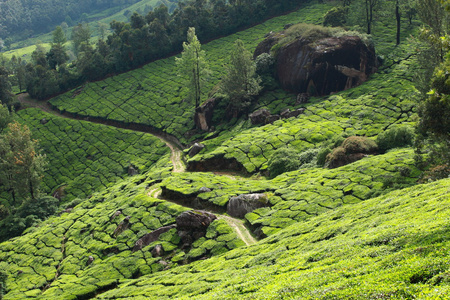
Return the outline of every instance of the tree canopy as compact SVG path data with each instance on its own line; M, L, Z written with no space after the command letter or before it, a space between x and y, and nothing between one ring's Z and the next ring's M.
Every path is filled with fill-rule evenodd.
M205 56L205 51L201 49L201 45L195 33L195 28L190 27L187 34L187 42L183 42L183 51L181 57L176 59L179 75L185 79L189 99L195 102L196 109L200 105L200 101L202 93L202 87L208 73L207 62Z
M252 54L244 46L243 42L240 39L236 40L232 51L230 55L230 61L226 68L227 72L226 76L222 79L221 90L227 97L232 110L240 111L250 105L252 97L258 94L261 89L260 82L261 82L260 78L256 77L256 68L252 58Z

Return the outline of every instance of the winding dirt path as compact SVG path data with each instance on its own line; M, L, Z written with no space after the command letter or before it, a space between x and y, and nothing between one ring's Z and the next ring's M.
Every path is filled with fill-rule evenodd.
M171 150L171 159L173 166L172 172L177 173L185 172L186 170L181 144L173 137L144 126L128 126L117 122L97 119L88 117L76 116L66 113L62 113L52 108L52 106L46 101L38 101L31 98L27 93L23 93L16 96L18 100L22 105L24 107L34 107L59 117L77 120L82 120L114 127L149 133L163 141ZM218 214L218 218L225 220L247 246L256 243L257 241L245 226L243 220L238 219L225 215ZM159 185L157 185L150 188L150 189L147 193L150 197L157 198L160 196L161 192ZM219 175L226 175L234 179L236 178L232 175L221 172L214 172Z
M257 241L250 233L248 229L244 226L244 221L239 219L233 218L229 216L223 215L218 215L219 220L220 219L224 219L233 229L241 240L248 246L256 243Z
M104 120L86 117L86 118L79 116L74 116L67 113L62 113L52 108L52 106L46 101L40 101L33 99L27 93L23 93L16 96L23 107L33 107L54 115L60 117L77 120L83 120L105 125L110 126L142 132L149 133L160 139L162 141L170 148L171 152L171 160L173 164L173 172L185 172L185 165L183 159L183 154L181 148L181 144L172 137L169 138L166 134L157 132L156 130L153 130L144 126L134 127L136 126L127 126L124 124L120 124L116 122Z

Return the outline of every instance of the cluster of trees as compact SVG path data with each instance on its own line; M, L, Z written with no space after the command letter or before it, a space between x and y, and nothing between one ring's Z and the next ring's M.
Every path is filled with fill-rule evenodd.
M424 24L420 36L421 51L418 60L420 64L417 88L423 93L419 106L419 120L417 128L417 148L418 160L432 166L425 178L432 180L450 176L450 53L450 38L449 34L450 22L450 1L432 0L419 0L419 15Z
M367 34L372 34L375 21L381 16L385 16L389 15L395 20L397 29L396 34L396 43L400 45L401 25L402 16L408 18L410 25L417 12L417 5L419 0L391 0L387 1L377 0L342 0L341 5L333 8L324 16L324 25L331 26L358 25L365 29Z
M57 28L54 33L52 46L47 54L40 46L33 54L31 63L25 66L20 64L9 72L17 76L18 85L23 86L34 98L43 99L76 86L87 80L96 80L101 79L108 75L126 71L148 62L182 50L181 46L189 27L195 27L200 40L206 40L229 34L243 28L259 22L271 16L293 9L299 5L299 1L251 0L230 1L220 0L189 0L178 3L178 7L170 14L168 8L163 4L144 16L137 13L131 14L130 23L114 21L110 24L112 32L109 36L99 39L95 44L91 44L89 26L80 24L73 29L72 38L76 59L69 64L63 41L64 30ZM18 59L14 58L17 65Z
M36 222L47 217L56 211L58 204L58 200L52 197L44 196L40 194L40 184L44 174L44 170L47 163L45 155L39 153L38 142L32 138L30 129L26 125L22 125L14 120L14 114L7 107L0 102L0 192L3 196L0 202L0 241L2 241L22 233L24 229L32 225Z
M82 15L93 10L101 10L124 5L130 5L140 0L45 0L7 0L0 2L0 37L5 37L19 34L27 37L33 34L50 31L56 25L65 22L71 27L73 20L79 20Z
M229 62L226 67L227 73L220 83L220 92L215 96L224 100L228 103L228 110L234 118L240 113L250 105L252 100L261 90L261 80L256 73L256 65L252 58L252 54L244 46L243 42L239 39L235 41L233 49L230 54ZM210 73L205 56L205 52L201 49L201 45L195 33L195 27L188 28L187 41L183 43L183 49L182 56L176 60L178 67L178 75L185 79L185 85L188 90L188 96L191 101L195 103L195 108L199 107L203 89L203 83L207 80Z

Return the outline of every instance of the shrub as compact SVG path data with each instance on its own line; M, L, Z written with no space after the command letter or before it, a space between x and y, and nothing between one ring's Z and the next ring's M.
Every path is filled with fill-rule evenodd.
M317 166L319 166L323 167L325 165L326 159L328 154L331 153L332 149L328 148L330 147L320 148L317 154Z
M320 149L309 149L299 154L300 167L303 168L308 168L315 167L317 164L317 157L319 150Z
M275 151L271 157L268 162L268 168L270 177L273 178L285 172L297 170L300 166L300 156L298 152L294 149L290 148L280 148Z
M5 283L7 276L5 273L6 272L0 271L0 299L2 299L2 295L3 295L6 289L5 287Z
M376 141L378 145L380 151L384 152L390 149L407 146L413 145L414 137L414 132L412 127L408 126L395 126L379 134Z
M340 7L334 7L325 13L323 25L326 26L336 27L339 26L343 26L346 22L348 10L346 7L338 6Z
M358 136L352 136L347 138L343 141L343 142L341 146L345 149L345 153L347 154L360 153L371 153L377 151L378 147L376 143L372 140L366 137Z
M340 146L336 148L330 153L326 157L325 163L328 168L334 168L342 166L356 161L362 158L367 154L374 153L378 149L377 145L374 141L370 139L365 137L356 136L352 136L345 139Z

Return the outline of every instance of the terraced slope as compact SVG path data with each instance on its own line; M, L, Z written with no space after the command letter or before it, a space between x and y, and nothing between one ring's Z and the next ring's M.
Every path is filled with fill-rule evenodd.
M83 116L91 116L124 122L150 125L176 136L184 142L191 138L184 135L194 127L193 119L194 109L194 104L184 100L186 95L176 71L175 58L171 57L166 59L156 61L136 70L97 82L90 83L54 98L49 102L59 110ZM301 21L312 23L320 23L323 13L331 7L326 4L309 4L303 8L288 15L272 19L252 28L209 43L204 45L213 73L212 77L206 89L209 90L218 83L219 79L225 72L223 66L229 56L229 52L235 40L239 38L244 41L248 49L254 49L268 31L275 30L281 30L285 24Z
M114 287L123 279L129 279L170 268L180 263L220 254L244 244L225 220L216 220L207 229L206 236L197 240L190 248L181 250L180 238L174 228L161 235L158 240L140 250L134 249L136 242L146 234L164 226L174 224L177 216L181 213L191 209L147 196L147 187L158 181L161 175L161 166L157 166L145 175L136 175L94 195L75 208L66 210L60 215L51 218L37 227L29 229L25 235L0 244L0 269L8 272L7 293L3 299L18 299L40 297L44 299L88 299L103 291ZM157 244L161 245L164 253L163 257L153 257L151 251Z
M0 244L0 267L8 274L6 299L15 299L27 296L57 299L89 299L106 290L113 289L124 279L132 279L168 268L187 261L218 255L245 244L239 237L239 230L231 228L225 215L208 227L206 237L198 239L188 251L179 249L180 238L174 230L162 235L159 240L140 250L132 252L136 241L148 233L163 226L173 224L177 215L189 209L196 201L180 201L184 206L151 197L155 187L164 186L168 189L172 186L185 187L184 191L197 192L199 187L205 186L211 188L213 192L198 195L207 201L224 200L238 193L266 191L273 207L260 209L245 216L256 227L260 225L265 235L277 236L277 232L291 224L302 224L320 215L327 215L340 206L345 206L368 198L370 193L388 188L383 186L383 178L399 177L397 167L411 165L411 151L399 150L380 156L372 157L336 170L314 170L290 172L271 181L246 179L203 173L180 173L164 172L167 158L156 165L147 173L131 177L92 196L73 209L51 218L37 227L31 228L25 235ZM157 244L161 244L166 254L158 258L153 258L151 251ZM409 182L414 180L415 169L411 166L410 176L403 179ZM254 242L247 236L245 240L250 244ZM178 273L191 267L184 266ZM127 227L123 224L129 215ZM264 248L272 248L263 242ZM169 200L179 201L182 197ZM250 251L259 251L259 247Z
M448 221L450 202L450 179L397 191L353 205L347 205L328 213L294 224L253 246L236 249L222 255L140 278L124 281L116 288L96 296L97 299L299 299L447 299L450 292L450 286L448 281L450 236Z
M384 155L369 157L355 163L336 169L306 169L283 174L272 180L237 178L231 178L227 176L213 176L209 173L190 173L176 174L163 180L161 185L171 200L178 200L182 203L198 202L205 207L213 207L219 210L226 211L230 197L248 193L266 193L268 197L267 207L256 209L244 217L252 226L255 232L262 236L268 236L294 223L302 222L314 216L327 212L343 205L357 203L383 193L397 185L409 186L415 184L420 173L415 166L413 151L404 149L390 152ZM201 193L199 190L203 187L209 188L212 192Z
M67 201L76 197L85 198L93 192L108 186L128 175L131 167L140 172L145 171L163 157L171 152L161 140L149 134L114 128L85 121L81 121L58 117L35 108L30 108L17 112L19 122L26 124L32 129L34 138L38 139L43 150L49 161L48 170L44 179L43 191L49 193L64 184Z
M221 159L235 160L243 166L243 170L249 173L266 170L268 161L275 150L279 148L288 146L301 151L313 148L340 135L352 136L356 135L374 137L394 124L406 124L411 122L411 117L414 113L417 99L417 92L413 85L413 75L410 70L414 66L415 60L411 55L408 59L402 60L398 63L387 66L381 72L374 75L369 81L358 87L326 97L313 99L310 104L294 106L291 94L280 99L281 94L273 92L266 94L261 101L268 104L259 106L271 108L274 113L281 107L287 107L293 110L302 107L306 108L305 113L295 118L280 120L268 125L241 130L234 132L226 132L220 137L202 142L207 146L200 154L189 160L188 164L199 164L208 165L210 161ZM268 101L272 99L273 105Z

